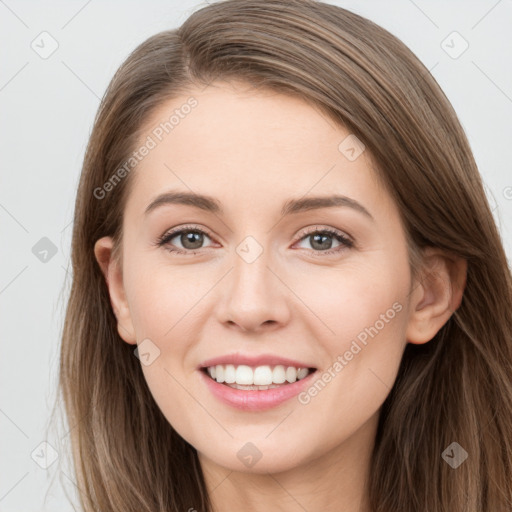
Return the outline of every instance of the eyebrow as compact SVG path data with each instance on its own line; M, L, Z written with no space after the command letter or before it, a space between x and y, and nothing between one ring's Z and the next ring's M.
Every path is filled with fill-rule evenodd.
M285 202L281 211L281 215L284 216L310 210L325 208L340 207L349 207L363 214L373 221L374 219L368 210L361 204L355 200L346 196L340 195L331 195L327 196L318 196L296 199L291 199ZM152 211L161 206L171 204L189 205L215 214L222 214L223 210L220 202L212 197L192 192L177 192L169 191L158 196L145 208L145 215L147 215Z

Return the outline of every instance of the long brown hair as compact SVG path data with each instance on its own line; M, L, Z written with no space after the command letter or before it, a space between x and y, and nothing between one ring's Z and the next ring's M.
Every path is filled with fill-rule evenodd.
M374 450L369 491L373 511L498 512L512 509L512 280L505 254L468 141L452 107L431 74L401 41L369 20L336 6L310 0L226 0L209 5L193 13L180 28L156 34L137 47L115 74L99 107L85 157L76 200L72 244L72 283L63 330L60 367L60 387L70 428L74 465L84 511L151 512L210 511L211 505L195 449L179 436L160 411L150 393L132 346L120 339L106 284L93 252L95 240L112 235L119 249L123 210L136 169L122 179L101 200L96 193L128 159L149 116L162 102L219 79L235 80L303 98L362 140L377 163L376 172L398 205L409 242L411 271L416 274L421 248L438 247L468 260L467 279L462 303L432 341L423 345L407 344L395 384L383 405ZM441 453L455 441L469 454L456 470L444 461Z

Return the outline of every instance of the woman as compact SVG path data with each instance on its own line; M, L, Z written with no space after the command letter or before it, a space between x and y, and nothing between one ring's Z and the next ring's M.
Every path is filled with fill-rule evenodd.
M281 1L227 0L196 11L180 28L155 35L138 47L117 71L100 106L86 154L76 202L72 249L73 281L62 340L61 386L70 425L75 465L84 510L139 511L309 510L348 511L502 511L512 504L512 299L510 270L468 142L450 104L431 75L399 40L370 21L336 6L305 0Z

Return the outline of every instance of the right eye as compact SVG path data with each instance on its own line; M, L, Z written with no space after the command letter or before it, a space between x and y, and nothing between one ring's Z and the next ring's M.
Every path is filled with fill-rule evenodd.
M205 238L211 239L207 232L194 226L187 226L185 227L177 228L163 234L158 240L156 244L159 246L165 246L168 251L172 253L183 254L194 254L196 250L201 249ZM176 247L176 243L182 244L180 246ZM171 242L176 239L175 243Z

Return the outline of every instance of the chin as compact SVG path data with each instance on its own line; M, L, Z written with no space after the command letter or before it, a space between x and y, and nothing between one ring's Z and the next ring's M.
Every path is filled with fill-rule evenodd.
M262 474L286 472L295 468L301 464L297 458L296 454L292 452L288 453L278 453L274 452L266 454L263 452L258 460L256 455L252 462L247 454L240 460L237 455L226 457L226 453L212 454L212 456L204 455L216 464L225 468L231 471L244 473L257 474ZM245 457L246 461L242 461Z
M236 437L228 442L224 441L215 444L221 449L213 451L207 447L206 451L198 447L199 458L206 458L215 464L223 467L231 471L256 474L276 473L288 471L306 463L311 458L311 454L304 453L298 454L298 446L305 446L306 440L290 442L290 438L285 439L277 436L273 439L264 439L268 434L268 430L260 437L252 436Z

